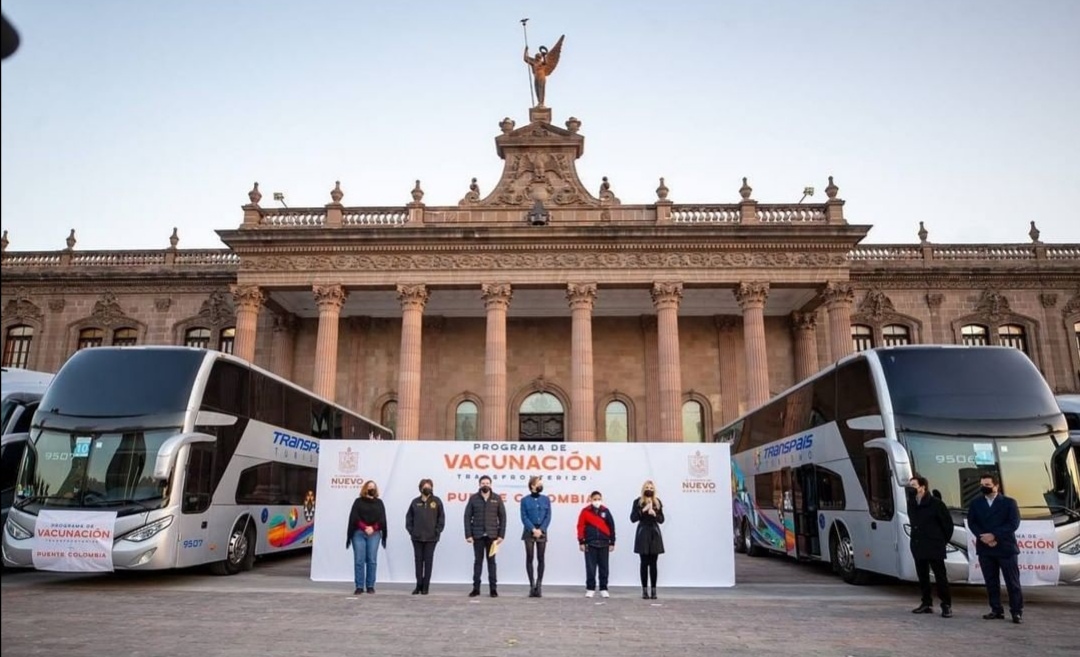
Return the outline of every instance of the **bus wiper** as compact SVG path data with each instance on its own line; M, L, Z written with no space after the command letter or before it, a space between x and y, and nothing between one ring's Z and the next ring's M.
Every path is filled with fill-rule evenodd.
M147 512L153 509L141 501L131 498L123 498L121 499L108 499L84 500L83 505L89 507L133 506L137 506Z
M32 503L38 503L47 502L51 500L70 500L71 498L63 496L36 495L21 498L15 501L13 505L16 509L21 510L26 506Z

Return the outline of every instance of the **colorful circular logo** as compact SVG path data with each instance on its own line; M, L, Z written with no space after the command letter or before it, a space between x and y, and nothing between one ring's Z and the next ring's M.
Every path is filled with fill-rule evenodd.
M290 528L295 528L297 524L299 515L297 510L294 506L294 508L290 509L288 516L288 523Z
M263 508L261 512L261 521L263 524L267 523L269 516L269 512L267 508Z

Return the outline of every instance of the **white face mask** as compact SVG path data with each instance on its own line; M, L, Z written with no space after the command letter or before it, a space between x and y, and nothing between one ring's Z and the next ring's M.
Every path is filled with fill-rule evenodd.
M601 507L602 503L601 501L595 500L590 503L594 507L592 508L598 509Z

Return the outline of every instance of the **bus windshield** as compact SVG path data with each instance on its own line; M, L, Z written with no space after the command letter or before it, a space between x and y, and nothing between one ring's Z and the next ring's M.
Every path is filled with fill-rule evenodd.
M880 350L879 356L895 414L940 418L977 418L984 420L1023 419L1058 415L1060 411L1054 398L1038 370L1027 356L1018 350L1005 348L963 349L942 348Z
M1068 480L1056 486L1051 471L1051 460L1056 448L1051 437L1010 439L1004 438L949 438L907 432L903 437L911 455L913 471L928 478L932 490L939 493L948 507L965 511L979 493L980 477L993 471L999 474L1003 493L1016 499L1023 519L1045 519L1075 504L1075 481Z
M178 349L99 349L80 349L65 365L45 394L39 408L58 415L97 418L130 417L180 412L187 409L196 376L205 357L204 351Z
M34 442L35 449L27 451L27 458L37 462L24 464L17 498L25 503L43 503L49 506L89 508L135 506L142 510L161 507L165 503L167 483L152 477L158 452L165 440L179 433L180 429L175 427L154 430L80 435L48 430L43 430Z

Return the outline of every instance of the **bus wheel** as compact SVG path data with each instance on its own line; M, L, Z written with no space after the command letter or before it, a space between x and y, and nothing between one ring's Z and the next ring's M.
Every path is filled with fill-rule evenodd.
M254 563L254 533L250 526L250 521L246 519L242 522L238 522L234 527L230 535L227 548L226 559L212 564L211 569L216 575L232 575L252 568Z
M852 540L845 528L838 528L833 531L831 542L831 557L833 568L841 577L844 581L850 584L859 585L866 583L867 579L867 573L855 567L855 549Z
M744 519L740 531L740 542L742 545L742 551L752 557L758 557L764 555L764 549L758 546L753 540L748 520Z

